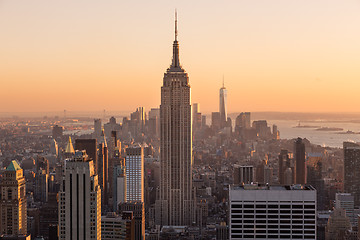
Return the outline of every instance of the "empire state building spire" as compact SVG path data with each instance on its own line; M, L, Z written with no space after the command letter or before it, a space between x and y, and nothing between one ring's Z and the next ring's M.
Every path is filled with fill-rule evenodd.
M172 65L170 67L171 70L176 70L174 69L181 70L180 62L179 57L179 45L177 39L178 32L177 29L177 11L175 11L175 39L173 45L173 54Z
M173 46L173 62L164 75L161 91L160 120L160 186L158 198L155 204L156 212L155 220L157 225L163 226L167 225L182 226L191 226L195 220L196 197L192 182L192 122L191 111L191 89L188 75L180 65L179 60L179 47L177 39L177 14L175 11L175 40Z
M177 12L175 9L175 41L177 41L177 34L178 36L177 27Z

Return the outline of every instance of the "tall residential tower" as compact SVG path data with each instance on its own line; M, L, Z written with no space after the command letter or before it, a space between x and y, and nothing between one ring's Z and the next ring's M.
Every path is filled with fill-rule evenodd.
M195 218L194 201L194 193L192 185L192 126L190 88L188 75L180 65L179 56L179 44L177 40L177 19L175 14L175 40L173 44L173 54L172 63L164 75L161 91L160 122L160 156L161 176L160 191L159 198L156 202L156 224L161 225L188 225L192 224Z

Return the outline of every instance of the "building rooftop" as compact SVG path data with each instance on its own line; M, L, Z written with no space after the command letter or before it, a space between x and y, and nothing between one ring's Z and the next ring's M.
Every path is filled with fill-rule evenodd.
M22 170L22 169L19 165L14 159L12 162L11 160L11 162L6 169L6 171L13 171Z
M69 138L65 151L65 153L73 154L75 153L72 143L70 135Z
M307 190L310 190L315 191L315 189L310 185L303 185L299 184L291 185L271 185L259 184L256 183L252 184L234 185L230 185L230 190L268 190L287 191Z

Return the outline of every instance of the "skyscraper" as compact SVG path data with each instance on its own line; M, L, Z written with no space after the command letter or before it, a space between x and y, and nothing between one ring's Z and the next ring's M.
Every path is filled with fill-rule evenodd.
M142 202L138 202L134 201L136 202L127 202L119 204L119 211L122 215L127 214L130 212L134 213L133 214L134 222L134 231L133 235L135 240L145 240L145 212L144 203Z
M234 184L243 184L241 183L249 184L253 182L254 182L255 178L254 177L254 167L252 166L243 166L236 164L234 166L234 172L233 176L234 180Z
M344 142L343 144L344 158L344 192L353 194L355 203L356 206L360 205L360 173L359 175L360 169L360 145L350 142Z
M156 202L156 223L159 225L189 225L195 220L194 200L192 182L192 127L190 90L189 79L188 75L180 65L179 56L179 44L177 38L177 19L175 14L175 40L173 44L173 54L172 63L164 75L161 91L160 120L160 154L161 176L160 191L159 198Z
M224 85L224 81L223 80L223 85L220 89L219 94L219 107L220 117L221 127L225 127L226 126L227 118L227 90Z
M102 201L103 205L107 205L108 203L108 187L109 183L108 178L108 171L109 173L108 166L108 151L107 142L105 137L104 130L102 130L101 137L99 138L98 151L98 165L97 170L98 168L99 183L101 187L102 191Z
M144 158L143 147L139 146L133 146L126 149L126 158L125 162L126 166L125 169L127 178L126 179L126 201L133 201L144 202Z
M202 125L202 115L200 111L200 104L198 103L193 103L192 106L192 112L193 126L193 130L195 131L199 129L201 129Z
M235 125L235 129L236 131L240 131L244 129L250 129L251 127L251 125L250 112L241 112L236 118Z
M251 239L263 240L268 239L316 239L316 191L312 186L300 185L283 186L273 185L246 184L241 186L232 185L229 189L229 218L229 239L240 239L244 240Z
M301 138L297 138L297 139L295 142L294 152L295 154L295 183L298 184L305 184L306 182L306 178L305 159L305 145L302 140Z
M120 164L115 166L114 165L113 178L113 188L112 186L113 192L113 210L116 212L118 208L119 203L124 202L126 202L126 179L125 168L124 164Z
M101 239L104 240L125 239L126 237L126 220L121 217L114 212L108 212L106 216L102 216L101 219L102 228L101 233Z
M211 127L214 131L218 131L221 127L221 120L220 113L218 112L212 112L211 117Z
M152 108L149 112L149 131L152 135L153 136L159 137L160 133L160 109L156 108Z
M102 129L102 124L101 119L94 119L94 129L93 138L97 138L96 139L100 137Z
M13 160L6 169L3 174L3 177L0 186L0 214L1 212L0 221L0 234L9 235L27 235L27 206L25 186L25 178L23 175L23 171L16 161Z
M62 240L78 239L79 240L94 239L101 240L101 190L98 181L98 177L94 172L93 160L89 159L85 151L76 151L73 159L66 161L65 177L61 185L61 189L59 193L59 239Z
M280 184L287 184L289 185L294 183L293 178L295 177L293 176L289 176L292 175L294 167L292 167L291 160L291 156L292 154L287 151L289 150L286 150L282 149L278 157L279 160L278 165L278 179ZM286 177L284 176L287 175Z
M353 196L349 193L336 193L335 198L335 208L340 209L338 208L344 209L347 217L349 218L351 224L352 223L354 226L357 222L357 215L355 215L354 210L354 196Z
M48 201L49 185L48 180L49 182L49 175L45 172L47 171L42 169L38 171L37 172L35 176L35 187L34 196L35 200L43 202L47 202Z
M88 155L93 161L94 168L95 174L98 174L98 166L97 147L97 140L95 139L76 139L75 142L75 149L80 151L85 150Z

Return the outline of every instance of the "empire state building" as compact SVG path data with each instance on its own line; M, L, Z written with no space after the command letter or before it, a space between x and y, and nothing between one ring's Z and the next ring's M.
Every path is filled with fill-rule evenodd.
M161 174L159 198L156 202L156 225L191 225L195 220L195 208L194 193L192 185L192 126L190 88L188 75L180 65L179 56L179 44L177 40L177 18L175 12L175 40L173 44L173 54L172 63L164 75L161 91L160 120L160 162Z

